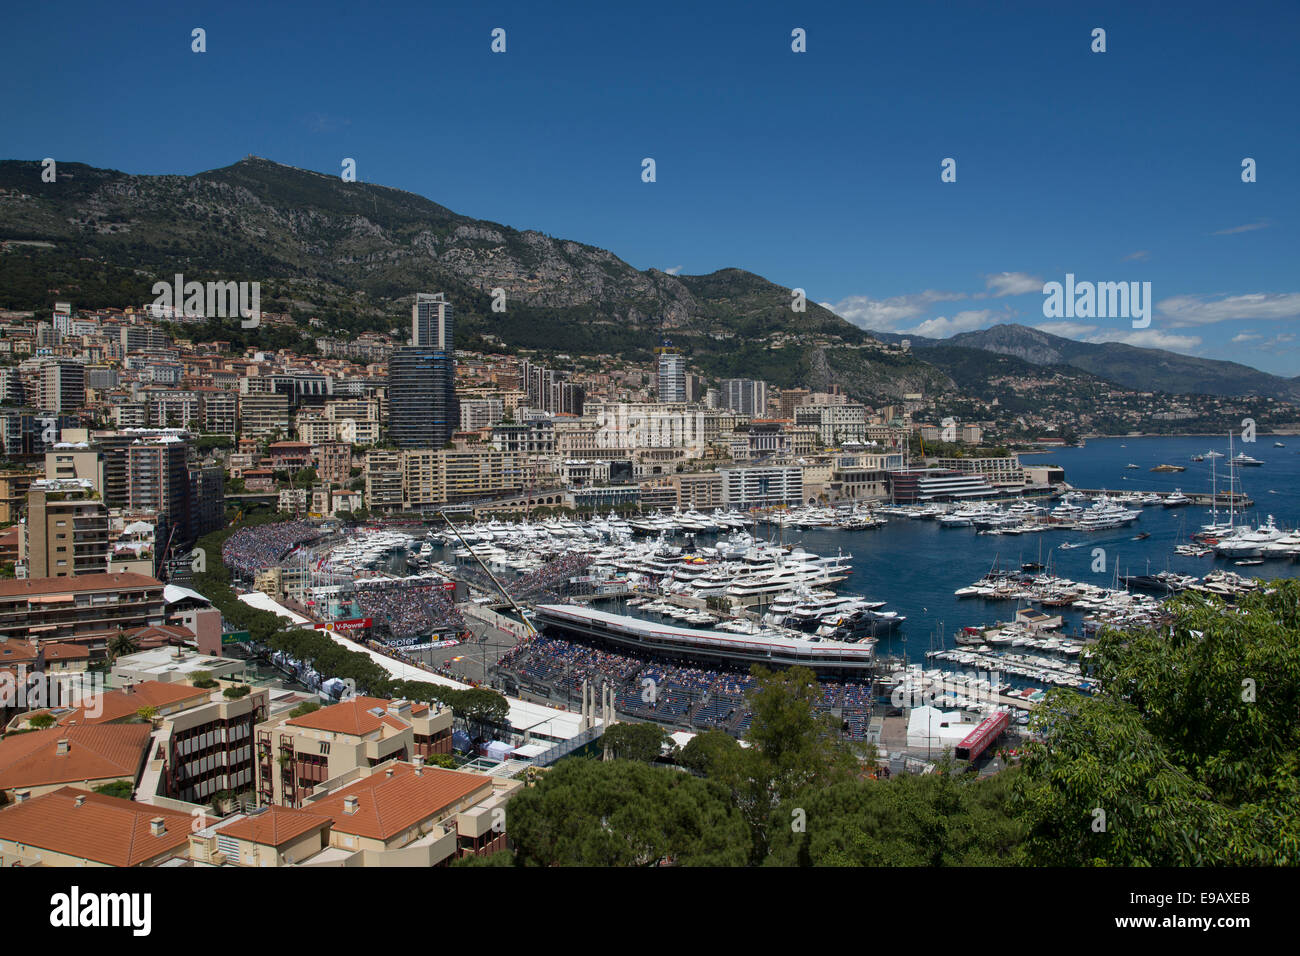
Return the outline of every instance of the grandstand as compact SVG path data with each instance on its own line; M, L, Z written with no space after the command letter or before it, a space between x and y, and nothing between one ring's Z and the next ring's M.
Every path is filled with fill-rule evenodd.
M875 667L873 646L828 640L809 640L773 634L736 635L723 632L652 623L635 617L613 614L578 605L541 605L535 606L537 624L567 635L581 635L643 654L650 653L689 659L726 669L758 663L768 666L806 665L820 676L869 678Z
M604 647L595 637L541 635L513 647L496 666L500 672L513 676L523 690L558 702L571 703L580 700L583 680L597 685L609 682L615 689L615 709L626 716L701 730L718 729L742 737L753 721L744 697L756 683L740 663L713 669L688 660L666 658L650 649L633 655ZM870 684L859 681L823 678L817 710L828 713L836 710L842 717L844 737L855 740L866 739L873 699Z

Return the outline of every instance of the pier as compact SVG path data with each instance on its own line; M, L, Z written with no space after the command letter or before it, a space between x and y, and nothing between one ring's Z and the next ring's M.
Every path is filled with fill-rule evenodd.
M1190 500L1191 504L1208 507L1217 506L1221 508L1233 507L1239 509L1254 507L1254 501L1246 495L1239 493L1233 495L1223 492L1217 494L1192 492L1183 490L1181 494ZM1070 488L1072 492L1091 497L1106 495L1110 496L1129 493L1127 489L1094 489ZM1175 492L1159 491L1140 491L1144 495L1156 495L1163 500L1173 496Z

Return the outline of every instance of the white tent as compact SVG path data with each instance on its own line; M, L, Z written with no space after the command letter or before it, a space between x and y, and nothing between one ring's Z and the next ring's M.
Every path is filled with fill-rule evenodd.
M923 706L913 708L909 714L907 738L908 747L914 749L928 748L940 751L948 747L955 748L957 744L972 732L977 725L962 722L963 714L957 711L945 712L933 707Z

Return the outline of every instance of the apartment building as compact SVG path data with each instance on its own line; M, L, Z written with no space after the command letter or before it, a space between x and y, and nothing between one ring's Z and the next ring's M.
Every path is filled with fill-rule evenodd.
M984 475L992 485L1002 487L1022 486L1026 483L1025 470L1017 455L1001 457L942 458L935 461L934 467L954 472Z
M588 403L587 409L595 425L597 450L608 453L616 449L645 449L678 448L697 455L735 425L734 413L679 404L647 403L598 403Z
M402 470L403 506L405 510L418 510L422 508L435 506L444 500L441 452L433 450L407 450L402 453Z
M145 723L124 724L97 724L60 726L6 737L0 741L0 793L11 803L18 797L36 797L73 783L90 788L120 781L135 786L151 748L152 725Z
M108 639L120 628L129 629L166 623L166 607L163 597L163 584L155 578L133 573L109 574L105 573L17 580L0 580L0 636L39 638L42 642L74 640L89 645L93 655L102 655Z
M760 380L736 379L727 379L720 382L719 391L719 400L722 406L752 418L765 418L767 414L767 383Z
M483 497L489 495L522 490L526 484L522 457L515 454L491 450L445 450L439 453L442 471L442 499L449 502Z
M17 521L26 507L27 497L32 481L41 478L40 472L26 471L0 471L0 523L12 523Z
M537 455L551 455L555 453L556 445L554 425L550 419L538 419L527 423L507 424L497 424L492 427L490 443L498 451L518 454Z
M867 418L865 405L847 401L836 404L824 404L802 405L794 409L795 425L816 427L821 444L828 446L837 446L850 442L865 442L867 438Z
M238 399L235 393L224 389L213 387L197 388L201 401L201 427L204 434L231 436L238 434Z
M135 512L151 512L158 515L163 526L161 534L172 539L174 545L189 545L197 536L197 529L192 519L191 485L188 458L190 447L188 440L176 434L139 435L127 449L126 508Z
M258 757L257 788L260 803L300 807L321 783L360 768L372 767L391 759L403 760L451 751L453 716L451 710L441 705L367 697L356 697L301 716L275 718L256 727L256 745Z
M769 507L800 504L802 496L802 470L797 467L741 467L721 470L724 503L731 508Z
M426 766L418 756L411 761L388 761L374 768L354 771L328 783L328 791L313 795L302 808L271 806L213 824L191 836L189 855L194 859L218 865L258 866L409 867L444 866L461 856L490 854L506 846L505 804L521 788L522 782Z
M156 737L156 751L164 754L159 765L154 767L160 795L193 803L209 803L215 794L252 792L256 779L255 728L267 719L269 697L266 689L255 689L241 699L228 699L220 692L203 691L204 699L165 718Z
M473 431L490 427L500 422L504 415L504 402L499 398L466 398L460 400L460 431Z
M289 397L282 393L266 392L262 393L243 394L239 398L238 408L239 414L239 434L244 437L264 439L276 434L285 435L289 433Z
M46 363L41 369L39 404L44 408L57 412L74 411L83 407L85 403L85 366L77 361L60 359Z
M56 867L119 867L156 866L172 858L187 858L192 816L184 812L90 792L78 782L78 786L64 786L39 796L22 795L14 805L0 809L0 867L31 866Z
M325 441L311 445L310 451L320 480L337 484L345 484L351 480L352 458L351 444Z
M841 454L834 456L831 469L829 491L832 498L853 500L886 497L890 494L889 473L905 467L902 452L876 452Z
M91 489L102 494L104 483L104 456L100 449L87 442L81 441L77 442L61 441L53 446L45 455L45 479L82 479L90 482Z
M93 483L88 479L56 478L33 482L28 495L27 517L20 531L20 558L30 578L44 578L106 573L109 547L109 525L107 508L94 492Z
M365 463L365 495L366 507L373 511L385 511L400 510L403 504L403 457L401 451L384 449L373 449L367 452Z

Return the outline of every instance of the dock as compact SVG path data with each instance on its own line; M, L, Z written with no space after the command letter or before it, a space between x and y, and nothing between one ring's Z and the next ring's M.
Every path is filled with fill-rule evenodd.
M1233 507L1240 509L1253 507L1255 501L1240 492L1233 495L1223 492L1217 494L1192 492L1183 490L1181 494L1190 500L1192 505L1212 507L1216 505L1221 508ZM1093 489L1071 488L1072 492L1091 497L1129 493L1128 489L1117 488L1105 489ZM1156 491L1140 491L1144 495L1156 495L1163 500L1173 496L1174 492Z

